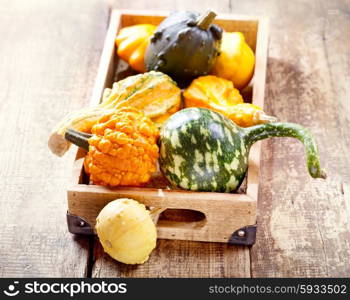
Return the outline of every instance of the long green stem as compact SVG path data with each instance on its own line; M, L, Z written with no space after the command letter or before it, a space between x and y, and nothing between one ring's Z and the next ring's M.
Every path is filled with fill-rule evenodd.
M310 174L313 178L321 178L325 179L326 175L325 170L321 169L320 164L318 150L317 145L314 138L309 130L297 124L291 123L268 123L250 127L244 129L244 137L246 145L249 147L257 141L271 137L290 137L295 138L299 140L304 144L306 153L307 163L307 167Z
M67 130L65 133L65 139L74 144L86 150L87 151L89 150L89 146L88 139L93 135L86 133L85 133L71 129L67 129Z

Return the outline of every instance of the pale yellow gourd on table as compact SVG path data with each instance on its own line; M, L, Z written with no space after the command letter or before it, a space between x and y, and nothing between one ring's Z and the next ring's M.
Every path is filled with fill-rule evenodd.
M156 245L157 235L156 227L151 217L150 213L143 204L131 199L117 199L107 204L100 212L96 220L96 230L101 243L105 251L113 258L118 261L128 264L141 264L148 260L150 254Z

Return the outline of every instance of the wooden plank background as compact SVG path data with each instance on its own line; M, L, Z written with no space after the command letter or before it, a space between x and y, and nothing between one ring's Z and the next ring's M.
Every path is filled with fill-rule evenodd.
M350 103L350 34L349 1L301 0L291 2L274 0L256 1L163 0L105 1L3 0L0 0L0 31L2 39L0 49L0 190L0 277L29 277L33 276L82 277L128 276L137 277L270 277L350 276ZM259 193L259 208L257 243L252 248L231 246L220 244L160 240L149 261L142 266L127 266L114 261L105 254L95 239L73 237L67 231L65 219L66 203L66 189L71 172L74 150L61 159L49 154L46 143L51 127L68 112L88 104L100 56L111 6L119 8L172 10L176 9L203 10L210 8L217 12L268 16L270 20L270 39L265 110L285 121L297 122L310 128L319 142L321 158L329 176L326 181L312 180L305 171L303 150L301 144L291 139L272 139L263 142L261 185Z

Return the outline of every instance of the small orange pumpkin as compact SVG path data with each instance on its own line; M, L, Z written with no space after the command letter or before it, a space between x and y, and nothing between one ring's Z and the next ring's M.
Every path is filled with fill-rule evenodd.
M139 186L146 183L150 180L152 173L156 172L158 154L159 150L156 142L159 135L159 131L155 124L147 117L142 113L133 108L125 107L103 116L100 119L92 128L91 135L79 132L69 129L66 133L65 138L79 146L88 150L84 163L85 171L90 175L90 179L94 184L114 186Z

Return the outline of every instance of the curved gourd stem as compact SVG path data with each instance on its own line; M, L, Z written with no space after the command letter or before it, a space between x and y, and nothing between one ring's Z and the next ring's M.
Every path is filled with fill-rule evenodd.
M321 169L320 164L318 150L315 140L310 131L303 127L297 124L291 123L268 123L246 128L243 128L245 144L246 144L248 148L257 141L271 137L290 137L295 138L299 140L304 144L306 153L307 161L307 167L310 174L313 178L321 178L325 179L326 175L325 170Z
M85 133L71 129L67 129L65 133L65 139L74 144L86 150L87 151L89 151L89 146L88 139L93 136L92 135L87 133Z
M198 18L197 23L197 27L199 27L201 29L206 30L208 29L210 25L213 21L217 14L212 11L207 11Z

